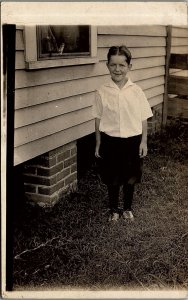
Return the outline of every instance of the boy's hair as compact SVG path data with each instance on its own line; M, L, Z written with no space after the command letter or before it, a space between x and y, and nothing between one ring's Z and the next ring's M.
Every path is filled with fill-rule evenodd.
M126 59L126 61L128 64L129 66L132 56L130 50L124 45L120 46L114 46L110 47L110 48L107 55L108 63L109 63L111 56L116 55L124 55Z

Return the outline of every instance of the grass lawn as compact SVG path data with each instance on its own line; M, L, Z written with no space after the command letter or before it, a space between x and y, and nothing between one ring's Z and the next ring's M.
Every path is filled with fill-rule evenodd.
M79 190L70 194L52 208L44 209L27 204L21 226L15 225L14 254L14 290L30 290L76 288L98 290L98 289L147 290L188 289L188 203L187 199L188 191L187 184L188 170L186 164L187 138L185 125L177 123L169 125L162 135L157 135L149 138L149 153L144 162L144 172L142 184L137 185L135 195L133 209L135 217L135 221L131 223L120 219L116 224L108 223L108 202L106 188L101 182L94 165L79 183Z

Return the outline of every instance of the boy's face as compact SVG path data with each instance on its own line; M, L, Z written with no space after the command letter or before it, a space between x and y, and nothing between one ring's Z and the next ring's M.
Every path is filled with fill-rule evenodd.
M125 81L126 76L128 72L131 68L131 65L128 65L126 61L126 57L123 55L113 55L113 57L112 55L108 64L107 62L107 66L109 70L111 77L114 82L118 84L119 82L119 84L124 81Z

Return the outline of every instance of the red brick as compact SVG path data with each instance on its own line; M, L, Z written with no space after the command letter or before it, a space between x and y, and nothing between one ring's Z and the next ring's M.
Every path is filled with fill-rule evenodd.
M77 148L76 147L72 149L71 150L71 156L75 155L76 153L77 155Z
M59 198L58 194L50 195L52 196L44 195L29 193L24 194L26 195L27 200L34 202L36 202L38 205L46 207L44 206L53 206L59 199Z
M52 185L56 183L56 176L52 176L48 178L46 177L38 176L28 175L24 175L24 182L27 183L33 184L44 185L48 186Z
M54 166L55 167L47 168L37 167L37 174L41 176L51 176L56 174L62 170L64 166L64 163L60 163Z
M76 172L72 174L65 179L65 186L66 186L74 182L77 178L77 173Z
M55 156L53 157L40 157L42 158L38 161L40 161L40 165L41 165L45 167L49 167L49 168L55 165L56 165L56 157Z
M56 192L57 192L64 187L65 183L64 184L64 180L61 181L54 185L49 187L38 187L38 193L41 194L47 195L51 195Z
M70 174L71 170L69 166L68 168L67 168L63 170L57 174L57 182L66 177Z
M62 189L65 185L65 181L63 180L59 181L56 185L57 189L57 191Z
M60 153L57 157L57 162L61 162L70 157L70 150L67 150L67 151Z
M76 163L72 165L71 168L71 173L73 173L77 171L77 164Z
M64 166L65 168L71 165L76 162L76 157L77 159L76 155L72 157L66 160L65 159Z
M50 158L51 157L57 155L59 153L63 152L64 150L64 146L65 145L61 146L55 149L48 152Z
M67 190L68 189L64 188L62 189L58 192L58 194L59 200L67 194Z

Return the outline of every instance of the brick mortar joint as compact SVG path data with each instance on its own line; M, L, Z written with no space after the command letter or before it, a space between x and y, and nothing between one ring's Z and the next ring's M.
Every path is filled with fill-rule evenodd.
M57 191L56 191L52 194L51 195L39 194L34 193L30 192L26 192L26 194L36 196L36 195L42 198L51 198L57 195L58 197L58 194L62 192L62 191L66 191L70 185L71 185L77 183L77 180L74 180L72 184L71 182L69 185L65 186L64 186Z
M75 157L73 156L77 157L77 153L72 153L70 156L70 158Z
M35 178L47 179L51 179L56 177L55 176L57 175L57 173L53 175L49 176L43 176L36 174L27 173L23 173L24 177L26 175L27 176ZM27 184L29 184L28 181ZM33 184L32 182L31 184Z
M47 186L48 185L41 185L37 184L37 187L40 188L50 188L48 189L55 187L56 186L65 180L65 178L62 178L62 179L56 182L55 184Z
M64 178L65 181L66 179L72 177L74 174L77 175L77 170L69 174L65 177Z
M64 161L60 161L62 162L59 162L54 165L50 167L41 166L41 164L38 168L37 166L37 169L47 170L50 170L62 164L63 164Z
M63 196L63 194L67 195L76 190L77 190L78 187L77 186L78 181L76 178L72 183L68 184L68 185L63 187L51 195L43 195L34 193L26 192L26 198L27 196L29 197L29 201L31 201L36 204L42 207L53 207ZM48 202L46 202L42 199L49 199ZM40 197L40 201L39 199L37 200L38 197Z
M68 171L70 171L70 173L65 177L64 177L65 179L68 175L69 177L71 173L71 167L77 164L75 162L69 166L64 168L56 173L50 176L44 176L36 174L28 173L23 173L23 175L35 178L50 179L57 177L57 176L63 172ZM35 183L24 182L25 185L41 186L44 186L36 183ZM56 181L58 182L61 180Z
M62 173L69 170L71 173L71 166L67 166L69 167L64 168L60 171L56 173L56 177L57 176ZM68 176L70 174L69 172Z
M66 161L71 159L74 158L76 159L77 158L77 154L74 153L74 154L64 160L65 163ZM75 163L75 162L74 161L74 163Z

